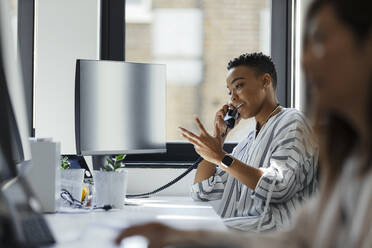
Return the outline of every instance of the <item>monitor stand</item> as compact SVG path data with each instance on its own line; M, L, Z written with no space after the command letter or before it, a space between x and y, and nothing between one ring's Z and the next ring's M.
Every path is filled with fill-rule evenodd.
M93 170L100 170L106 162L106 158L109 156L105 155L92 155L92 158Z

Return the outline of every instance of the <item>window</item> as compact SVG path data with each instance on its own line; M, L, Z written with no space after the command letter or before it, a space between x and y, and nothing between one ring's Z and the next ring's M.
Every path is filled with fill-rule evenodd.
M192 146L180 137L177 127L182 126L197 132L193 119L194 114L199 116L207 129L211 132L215 113L228 99L225 79L227 61L243 53L248 52L261 51L272 56L277 67L279 75L278 96L284 106L289 106L286 100L288 95L287 76L289 68L287 46L289 32L286 25L289 16L291 0L232 0L228 1L208 0L125 0L125 35L123 32L124 0L101 0L101 59L122 60L124 56L123 48L125 43L125 55L127 61L143 62L166 63L168 67L167 112L167 139L169 143L168 154L174 157L166 161L193 161L196 157ZM26 86L26 91L30 108L29 112L32 120L33 64L34 47L33 43L34 1L22 0L16 0L21 6L22 12L19 18L19 40L23 41L20 47L23 67L29 73L25 77L29 81ZM239 129L235 129L228 141L233 143L239 140L254 128L254 120L248 120L239 125ZM136 161L163 161L164 156L150 155L142 156Z
M125 0L126 6L125 5L126 10L126 22L129 23L150 23L152 19L151 10L151 0Z
M198 133L193 116L198 115L208 131L213 132L213 121L217 110L229 100L226 87L226 67L229 60L243 53L262 51L270 56L271 12L271 0L235 0L228 3L224 1L206 0L184 0L180 1L164 0L131 0L126 2L126 61L162 63L167 65L167 142L186 142L181 137L177 127L182 126ZM229 142L237 142L254 128L254 120L244 120L239 126L229 137ZM141 8L151 16L146 22L136 21L131 10L134 6Z

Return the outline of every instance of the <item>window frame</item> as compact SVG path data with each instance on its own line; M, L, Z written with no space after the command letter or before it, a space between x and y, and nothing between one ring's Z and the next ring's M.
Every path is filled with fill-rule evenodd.
M167 142L166 144L167 152L160 154L134 154L126 156L125 161L126 167L135 168L187 168L190 166L198 159L199 155L196 153L192 144L185 142ZM231 153L233 149L237 144L232 142L226 142L223 147L226 152Z
M271 13L271 57L276 67L278 82L276 91L278 99L281 105L285 107L291 107L292 102L291 89L291 78L292 72L291 68L292 64L292 14L293 10L292 8L294 0L272 0L271 3L272 8Z
M291 107L291 44L292 30L291 26L292 20L292 0L271 0L271 56L276 66L279 84L276 90L279 102L283 107ZM198 157L192 145L186 142L166 142L167 152L164 154L152 154L130 155L125 158L128 167L141 168L185 168L191 165ZM237 144L236 142L224 143L224 150L230 153Z
M291 107L291 60L292 32L291 23L293 0L271 0L271 56L276 66L278 74L278 79L277 96L282 106L287 107ZM125 61L125 0L101 0L101 60L110 60ZM34 68L33 61L34 47L33 45L34 33L29 31L34 29L34 1L24 0L18 0L18 41L20 49L20 55L22 62L25 81L25 88L29 119L29 124L32 136L34 133L32 120L33 110L33 72ZM163 154L152 154L128 155L126 161L129 167L152 168L184 168L189 166L198 157L192 145L186 142L166 142L167 152ZM232 148L238 143L226 143L224 146L227 152L231 152Z

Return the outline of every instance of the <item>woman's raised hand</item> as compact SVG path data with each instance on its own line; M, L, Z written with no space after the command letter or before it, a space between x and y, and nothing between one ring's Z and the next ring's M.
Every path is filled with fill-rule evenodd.
M202 157L206 160L212 163L216 164L220 163L225 154L223 150L223 139L221 136L221 131L220 127L216 121L215 128L213 136L208 133L205 129L203 125L200 121L198 117L195 117L195 120L200 131L200 135L197 135L190 131L184 128L180 127L178 128L182 131L182 136L188 140L189 142L193 144L196 152Z

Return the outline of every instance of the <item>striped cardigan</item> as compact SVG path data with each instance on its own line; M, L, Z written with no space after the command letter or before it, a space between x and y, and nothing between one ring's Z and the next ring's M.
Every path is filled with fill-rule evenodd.
M282 108L282 111L268 120L256 137L255 131L252 132L233 149L232 156L250 166L261 169L263 173L255 189L251 189L218 167L213 176L192 186L191 195L193 199L206 201L213 200L220 200L217 213L224 219L226 225L233 228L246 231L268 231L290 226L292 215L302 202L310 197L317 190L317 173L318 149L312 138L312 131L303 114L298 110Z

